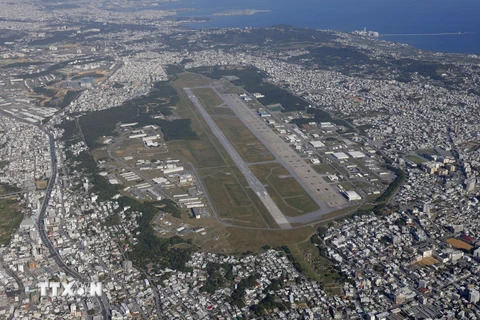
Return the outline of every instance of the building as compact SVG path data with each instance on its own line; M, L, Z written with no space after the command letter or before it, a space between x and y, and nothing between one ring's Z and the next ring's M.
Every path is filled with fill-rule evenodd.
M321 142L321 141L313 140L315 141L310 141L310 145L311 145L315 148L321 148L325 146L324 143Z
M466 190L467 192L471 192L475 189L476 185L476 179L474 178L472 178L465 181Z
M131 135L129 137L130 139L141 138L145 137L148 135L145 133L141 133L137 134Z
M473 256L478 260L480 260L480 248L478 248L473 251Z
M424 202L423 207L423 213L424 213L428 215L430 215L430 203L426 202Z
M127 271L131 270L133 266L132 261L128 260L124 260L122 263L122 265L123 269Z
M347 201L357 201L362 199L360 195L356 192L354 191L342 191L343 195L349 200Z
M330 128L335 127L333 126L335 125L330 122L321 122L320 124L321 128Z
M347 153L349 154L349 155L354 158L364 158L366 155L361 152L357 151L352 151Z
M346 154L342 152L337 152L339 153L335 153L331 154L337 159L340 160L344 160L349 158L350 157Z
M138 122L134 122L132 123L125 123L120 125L121 128L132 127L138 124Z
M201 218L201 214L199 208L195 207L194 208L190 208L190 213L191 211L192 217L194 217L195 219L199 219Z
M152 188L148 189L147 190L147 191L154 200L158 201L162 200L162 195L156 190Z
M469 302L472 303L477 303L480 299L480 295L479 291L475 290L469 290L468 299Z

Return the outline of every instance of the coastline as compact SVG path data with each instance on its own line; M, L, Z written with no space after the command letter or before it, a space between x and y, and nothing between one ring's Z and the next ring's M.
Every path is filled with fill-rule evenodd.
M474 13L480 11L480 3L473 0L468 0L456 5L452 9L451 4L447 1L440 0L434 11L428 4L408 0L404 2L389 5L380 0L369 0L361 4L353 4L345 0L334 1L330 0L306 0L296 6L297 14L292 15L287 0L282 0L275 2L268 0L263 1L247 0L239 4L235 2L215 0L210 1L204 0L181 0L171 4L179 9L186 6L194 9L187 12L179 12L177 16L211 18L207 23L183 23L182 25L195 29L214 28L231 28L266 27L282 24L286 24L302 28L307 28L323 30L336 30L344 32L350 32L365 28L376 31L382 34L419 34L452 33L460 32L464 33L475 32L475 34L453 35L439 37L419 36L390 36L383 38L389 41L403 43L425 50L451 53L480 54L480 27ZM257 10L271 10L266 15L250 14L223 14L233 11L242 11L246 7L253 7Z

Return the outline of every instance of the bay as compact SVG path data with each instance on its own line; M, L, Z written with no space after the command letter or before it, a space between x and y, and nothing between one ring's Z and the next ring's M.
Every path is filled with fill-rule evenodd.
M169 8L192 9L178 14L182 17L197 17L210 18L210 21L190 23L185 25L195 28L230 27L263 27L281 24L287 24L299 27L336 30L348 32L365 28L384 34L425 34L471 32L471 34L440 36L386 36L381 39L409 44L421 49L436 51L480 54L480 1L476 0L301 0L297 1L287 0L245 0L241 1L225 0L182 0L168 4ZM270 12L262 12L251 15L214 16L215 13L243 9L270 10Z

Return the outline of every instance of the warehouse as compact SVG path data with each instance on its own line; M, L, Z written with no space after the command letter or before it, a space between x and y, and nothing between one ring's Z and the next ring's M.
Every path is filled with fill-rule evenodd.
M364 158L366 155L361 152L357 151L352 151L347 153L349 154L349 155L354 158Z
M354 191L343 191L342 193L348 200L349 201L356 201L361 200L361 196L356 192Z
M310 144L315 148L321 148L325 146L321 141L313 140L315 141L310 141Z
M342 152L337 152L339 153L333 153L333 155L336 159L340 160L344 160L349 158L350 157L346 154Z

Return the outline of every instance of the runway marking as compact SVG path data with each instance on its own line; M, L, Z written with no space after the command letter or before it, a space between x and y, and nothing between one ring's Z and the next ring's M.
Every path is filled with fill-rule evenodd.
M241 157L227 138L201 104L197 97L193 94L190 88L183 88L189 98L202 116L211 129L213 133L217 138L240 170L251 188L256 194L262 202L278 225L283 229L290 229L291 226L287 219L268 194L264 186L256 177L250 169L248 165Z
M332 189L325 189L330 185L318 174L311 171L311 167L306 165L305 161L279 136L251 109L235 94L220 94L216 88L212 88L225 102L234 112L237 116L266 147L275 157L277 161L282 164L319 206L320 210L323 214L329 212L340 203L345 204L346 201L339 193Z

